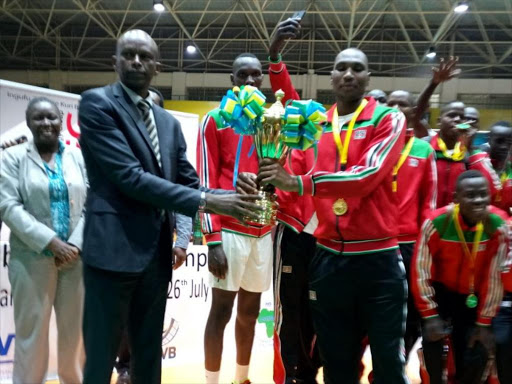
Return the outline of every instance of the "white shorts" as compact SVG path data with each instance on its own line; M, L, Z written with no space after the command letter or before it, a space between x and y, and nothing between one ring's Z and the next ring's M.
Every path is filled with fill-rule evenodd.
M272 265L273 261L272 238L270 233L260 238L256 238L224 231L222 231L222 246L226 256L228 265L228 270L225 279L219 279L209 272L210 287L231 291L239 291L240 287L249 292L264 292L269 289L272 278Z

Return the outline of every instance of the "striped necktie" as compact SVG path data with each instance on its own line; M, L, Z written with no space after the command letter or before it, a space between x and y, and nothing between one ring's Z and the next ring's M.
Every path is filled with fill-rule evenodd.
M155 124L150 114L151 107L148 101L143 99L138 102L138 106L141 110L143 114L143 119L147 129L149 135L150 141L152 146L160 168L162 167L161 161L161 157L158 138L157 131Z

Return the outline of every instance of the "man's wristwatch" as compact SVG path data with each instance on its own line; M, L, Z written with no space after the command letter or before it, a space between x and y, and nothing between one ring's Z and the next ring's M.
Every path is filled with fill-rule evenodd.
M199 205L198 209L200 213L204 213L204 212L206 208L206 192L202 191L200 195Z

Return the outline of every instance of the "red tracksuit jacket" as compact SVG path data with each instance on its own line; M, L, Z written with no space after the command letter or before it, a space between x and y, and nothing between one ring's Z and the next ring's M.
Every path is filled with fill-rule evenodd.
M437 305L435 301L435 293L432 283L437 282L443 284L447 289L465 295L469 294L469 279L470 273L468 260L457 234L452 216L452 206L447 206L433 212L430 218L425 221L418 239L411 266L411 286L416 305L422 317L427 318L437 315ZM503 291L500 274L507 257L509 240L507 227L504 213L496 207L489 206L489 215L477 254L475 265L474 287L479 299L477 310L477 324L489 326L500 303ZM460 223L466 239L474 238L475 228L467 226L459 214ZM468 241L468 249L472 250L472 242Z
M219 130L213 117L208 114L204 117L199 130L197 152L197 166L200 179L202 185L209 188L218 188L228 190L234 190L233 181L236 154L240 136L234 133L231 128L223 128ZM221 230L232 232L254 237L262 237L271 231L271 226L247 226L230 217L211 214L204 214L202 220L203 231L208 245L218 244L222 242ZM246 172L258 173L258 159L255 149L249 157L253 141L251 136L245 136L243 140L239 168L239 173Z
M312 196L301 196L297 193L277 190L279 209L277 215L277 220L281 223L286 225L294 230L295 232L300 233L309 222L314 214L314 206ZM269 70L269 75L271 86L274 93L280 89L284 91L285 95L282 101L284 105L289 100L300 100L299 96L292 84L286 66L281 62L279 63L270 63ZM302 171L302 167L293 167L297 160L296 155L297 150L293 150L291 156L291 162L286 161L285 169L292 174L298 174ZM306 151L305 156L310 157L311 161L314 157L314 150L310 149Z
M415 243L422 224L427 217L436 209L437 191L437 173L436 168L435 153L432 147L426 142L420 139L412 137L413 141L413 145L409 154L402 166L400 168L397 175L397 196L399 207L398 225L399 235L398 239L399 243ZM412 138L407 136L406 143Z
M501 189L501 183L496 173L493 168L487 153L479 150L472 153L467 160L455 161L446 158L439 147L436 134L430 138L429 142L436 152L436 158L437 172L438 176L437 207L443 207L453 202L453 199L457 177L462 173L468 169L474 169L480 171L488 181L492 198L495 199L497 191Z
M405 128L405 118L401 112L384 106L378 106L373 98L369 98L368 103L359 116L355 126L348 152L348 163L345 171L341 171L337 148L333 138L331 126L333 107L328 113L328 123L318 144L318 159L312 174L298 177L300 188L299 194L313 196L314 204L319 221L318 227L314 234L318 246L335 253L356 254L379 251L397 248L398 227L397 223L398 209L396 194L392 190L392 170L398 159L404 144ZM273 73L271 66L272 85L274 89L280 88L288 95L292 94L293 85L283 63L278 63L283 67L280 73ZM303 175L313 166L311 158L303 152L294 151L293 155L298 159L292 163L302 168ZM344 199L348 207L347 213L341 216L334 215L333 206L340 199ZM341 131L341 140L344 141L347 125Z
M502 276L502 280L505 292L511 292L512 294L512 250L509 249L509 251L507 259L503 266ZM507 222L508 223L509 235L509 242L510 240L510 236L512 233L512 219L509 218Z
M493 163L493 168L500 179L500 182L502 189L496 193L493 200L493 204L504 211L509 217L512 213L511 211L512 205L512 166L511 162L508 162L504 170L500 172L500 171L496 169L494 162L491 160L492 165Z
M503 269L502 278L504 289L507 292L511 292L512 294L512 258L509 254L507 261L504 265Z

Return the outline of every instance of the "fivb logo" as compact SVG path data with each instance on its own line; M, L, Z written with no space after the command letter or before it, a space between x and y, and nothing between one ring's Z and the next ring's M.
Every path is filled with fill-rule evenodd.
M176 357L176 346L167 346L175 337L179 329L179 323L172 317L168 327L164 328L162 338L162 359L172 359Z
M15 334L8 334L7 337L8 338L0 337L0 358L7 356L10 350L11 346L13 346L13 342L15 338ZM0 364L2 363L13 362L11 361L6 361L0 360Z

